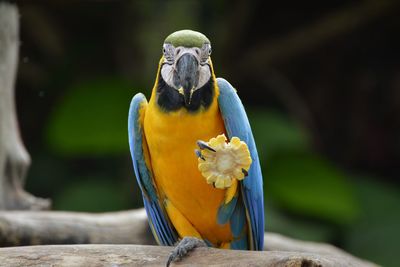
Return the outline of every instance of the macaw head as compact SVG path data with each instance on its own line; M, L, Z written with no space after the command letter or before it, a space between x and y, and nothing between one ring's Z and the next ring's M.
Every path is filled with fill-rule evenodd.
M205 85L212 77L212 69L210 56L211 52L211 45L209 39L204 35L202 33L190 30L181 30L170 34L165 40L163 46L163 57L160 74L169 87L179 92L179 94L183 95L184 103L186 107L190 106L192 99L194 93Z

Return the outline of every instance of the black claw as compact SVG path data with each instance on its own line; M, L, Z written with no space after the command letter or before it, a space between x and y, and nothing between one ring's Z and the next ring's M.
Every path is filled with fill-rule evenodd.
M197 142L198 147L202 150L205 149L207 149L213 152L216 152L216 150L215 150L209 146L206 142L199 140Z
M242 168L243 175L244 174L247 178L248 174L248 170L247 172L246 170Z
M168 259L166 263L166 267L169 267L173 259L173 255L171 254Z
M204 161L205 161L205 159L201 153L201 151L196 149L195 148L195 152L196 156Z

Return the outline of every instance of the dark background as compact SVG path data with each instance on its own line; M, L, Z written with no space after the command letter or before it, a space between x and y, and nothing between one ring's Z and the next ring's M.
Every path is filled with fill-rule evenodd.
M17 1L21 15L21 35L20 58L17 82L17 108L23 139L34 160L27 181L27 189L36 195L53 199L53 209L97 212L136 208L142 206L138 189L133 173L127 142L127 115L130 99L139 91L150 97L164 38L173 31L187 28L204 32L212 42L214 68L217 76L226 78L236 87L249 115L259 151L264 177L267 229L297 238L331 243L359 256L387 266L399 266L400 262L397 256L400 233L400 201L398 172L400 151L400 6L397 1L323 1L318 4L305 1L274 1L270 3L246 1Z

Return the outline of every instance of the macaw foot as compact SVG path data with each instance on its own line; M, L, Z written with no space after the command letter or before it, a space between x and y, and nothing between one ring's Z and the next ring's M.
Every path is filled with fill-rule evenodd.
M189 252L197 247L207 247L207 245L203 240L193 237L184 237L178 244L171 253L167 261L166 266L167 267L172 263L170 262L178 261L184 258Z

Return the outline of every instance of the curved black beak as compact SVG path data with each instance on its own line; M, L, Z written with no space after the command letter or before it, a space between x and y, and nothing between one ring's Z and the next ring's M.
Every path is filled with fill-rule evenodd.
M176 64L176 73L175 82L178 86L183 88L183 93L186 106L189 105L191 101L192 95L198 83L199 71L198 72L199 64L195 56L188 53L181 55Z

